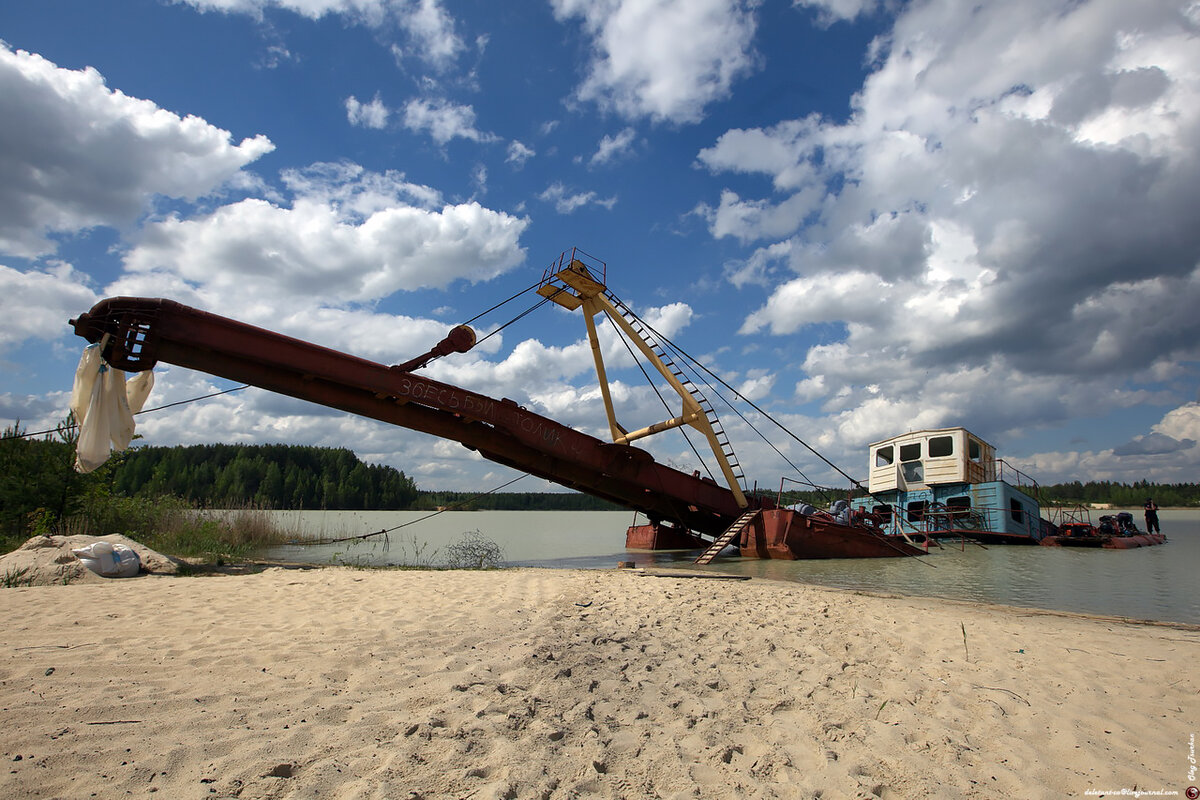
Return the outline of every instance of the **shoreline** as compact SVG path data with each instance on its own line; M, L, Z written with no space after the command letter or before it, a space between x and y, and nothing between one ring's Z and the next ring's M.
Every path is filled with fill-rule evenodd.
M962 598L946 597L889 591L842 587L819 583L783 580L776 578L707 571L698 574L733 580L748 580L785 586L803 586L811 589L842 594L857 595L883 600L899 600L913 602L928 601L951 606L960 605L987 609L1019 615L1058 616L1110 623L1175 628L1180 630L1200 633L1200 624L1169 620L1145 619L1118 615L1045 608ZM687 569L656 568L636 568L620 571L637 572L654 577L674 577L677 572L682 579L697 575ZM504 569L558 569L553 567L507 567ZM301 568L305 565L277 565Z
M772 580L700 580L626 570L508 569L484 572L322 568L233 576L140 578L5 590L0 597L0 689L7 722L0 794L22 798L155 793L168 797L646 797L743 797L1084 796L1087 791L1185 789L1189 740L1200 717L1200 628L952 600L912 598Z
M1092 612L1029 606L975 599L903 592L898 590L875 590L813 582L743 574L716 570L695 571L684 568L660 567L630 567L615 570L654 577L703 578L742 581L754 580L760 583L776 583L782 586L803 586L811 589L871 597L884 600L927 601L951 605L979 606L1018 615L1049 615L1123 624L1165 627L1188 631L1200 632L1200 624L1175 620L1147 618ZM388 572L419 571L452 571L451 567L435 568L399 565L345 565L328 563L261 560L247 560L218 566L199 563L191 565L204 568L191 574L198 577L252 575L268 569L296 570L345 569ZM607 567L574 567L505 565L498 570L532 570L600 572L614 571Z

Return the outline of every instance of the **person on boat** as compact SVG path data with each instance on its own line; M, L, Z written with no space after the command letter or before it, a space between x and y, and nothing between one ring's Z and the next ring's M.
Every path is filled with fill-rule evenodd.
M1147 533L1161 533L1158 518L1158 507L1151 498L1146 498L1144 505L1144 509L1146 528Z

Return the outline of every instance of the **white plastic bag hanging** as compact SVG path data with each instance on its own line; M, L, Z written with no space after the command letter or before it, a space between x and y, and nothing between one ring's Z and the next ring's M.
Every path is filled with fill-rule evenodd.
M154 373L150 370L137 373L126 381L126 395L128 405L132 414L136 414L141 411L154 385Z
M153 385L153 376L149 371L141 373L127 383L123 372L107 365L100 356L100 345L90 345L85 349L77 369L71 404L79 429L77 448L76 469L81 472L93 471L107 461L111 450L119 452L127 448L135 432L133 414L142 408Z
M99 345L92 344L85 347L82 354L76 371L70 403L70 409L74 412L77 424L82 424L89 404L96 379L99 375L102 362Z

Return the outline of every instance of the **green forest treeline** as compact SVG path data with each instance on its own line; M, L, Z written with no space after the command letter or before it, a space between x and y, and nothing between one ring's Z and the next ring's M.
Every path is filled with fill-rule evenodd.
M1083 483L1079 481L1042 486L1042 495L1050 502L1061 504L1108 504L1120 508L1140 508L1147 498L1152 498L1159 507L1200 507L1200 484L1192 483L1157 484L1142 480L1129 484L1105 481Z
M1058 506L1091 505L1095 504L1108 505L1118 508L1140 508L1147 498L1152 498L1159 507L1200 507L1200 484L1192 483L1157 484L1142 480L1130 484L1110 481L1072 482L1040 485L1033 493L1045 509ZM844 496L844 491L827 490L823 491L795 491L784 494L785 503L807 502L819 507L825 507L834 499ZM853 497L866 496L865 490L851 493Z
M44 532L77 515L95 515L119 498L176 498L191 507L332 510L418 510L442 508L517 510L613 510L620 507L580 493L474 493L418 490L411 478L393 467L363 463L351 450L290 445L237 445L215 444L168 447L137 447L116 455L94 473L81 474L74 471L74 429L65 423L54 434L40 438L28 437L17 427L9 427L0 438L0 538L7 546L35 532Z
M577 493L512 493L481 495L475 492L419 491L411 478L393 467L363 463L351 450L292 445L203 445L137 448L122 455L112 472L112 491L129 496L173 495L199 507L230 508L248 505L270 509L387 510L418 510L448 507L507 510L568 510L615 509L614 505Z
M205 445L136 448L121 456L114 467L111 483L114 492L129 496L170 494L202 507L228 508L249 505L272 509L410 510L449 507L502 510L611 510L619 506L575 492L477 494L469 492L419 490L411 478L393 467L363 464L351 450L292 445ZM1200 484L1153 484L1143 480L1128 484L1110 481L1074 482L1041 486L1041 497L1046 504L1104 503L1139 508L1148 496L1161 506L1200 506ZM820 505L827 494L803 498Z
M351 450L289 445L244 445L206 444L189 446L136 448L120 456L112 471L111 486L114 492L128 496L172 495L199 507L230 508L251 505L271 509L408 509L420 495L412 479L393 467L364 464Z

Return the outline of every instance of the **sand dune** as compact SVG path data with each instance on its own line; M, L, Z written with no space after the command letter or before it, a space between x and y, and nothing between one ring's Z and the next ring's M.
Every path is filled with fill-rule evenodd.
M274 569L252 576L188 578L154 577L0 590L0 704L4 715L2 797L15 798L160 796L174 798L765 798L1060 797L1187 788L1190 738L1200 725L1200 631L963 603L871 596L784 583L645 576L634 571L368 571L330 568L304 571Z

